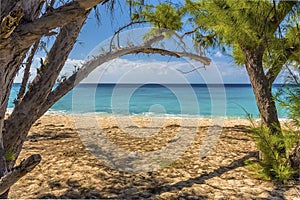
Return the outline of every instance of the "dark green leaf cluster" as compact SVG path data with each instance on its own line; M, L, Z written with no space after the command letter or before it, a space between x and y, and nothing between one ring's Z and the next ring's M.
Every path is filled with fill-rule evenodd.
M299 59L299 43L299 3L294 2L276 1L247 1L221 0L209 0L195 1L187 0L184 9L185 12L192 16L190 21L193 25L198 27L198 36L201 43L206 46L212 46L216 43L226 45L232 47L232 53L236 63L243 66L246 62L245 57L243 53L243 49L254 50L262 46L266 49L264 57L264 66L268 68L272 67L275 61L279 67L275 66L280 70L287 60L292 60Z
M183 24L181 20L182 18L183 13L181 9L182 8L177 8L169 3L161 3L157 5L147 4L145 4L143 0L142 2L138 0L134 1L130 1L130 3L133 7L138 8L133 14L132 12L132 19L133 21L137 21L142 19L146 21L154 26L154 28L159 28L173 30L178 30L182 28Z
M7 151L6 153L5 151L4 157L7 162L12 161L16 159L16 155L12 152L11 151Z
M153 23L154 27L159 28L161 28L173 30L178 30L182 27L181 16L179 11L177 10L172 6L168 4L160 4L154 9L156 10L146 10L146 12L144 12L145 19L149 22Z

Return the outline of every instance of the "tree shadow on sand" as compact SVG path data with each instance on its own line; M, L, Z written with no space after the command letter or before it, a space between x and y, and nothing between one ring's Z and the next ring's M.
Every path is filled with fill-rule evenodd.
M42 198L55 199L57 198L62 199L67 198L71 199L78 198L97 198L104 199L109 196L103 194L112 194L111 198L116 199L157 199L159 195L166 192L179 191L187 187L191 187L195 184L205 184L205 181L214 177L218 177L227 172L246 165L243 163L248 159L259 156L257 152L250 152L250 153L226 166L219 167L219 168L209 173L205 173L200 176L195 178L191 178L187 180L178 182L174 184L165 184L161 181L155 180L152 175L152 183L146 187L138 188L133 184L130 186L126 186L122 188L117 191L113 188L109 188L100 191L93 188L88 188L82 187L78 182L66 181L69 188L66 192L58 196L50 193L41 195L36 198ZM193 196L187 193L182 192L175 198L190 199L207 199L205 194L201 195ZM143 179L137 181L146 182L150 180L141 180ZM51 183L54 188L56 183ZM146 183L141 183L144 185Z
M187 180L178 182L174 184L168 184L158 187L148 188L147 190L153 195L159 195L163 193L168 192L179 190L183 190L182 189L187 187L191 187L195 184L205 184L205 181L214 177L220 176L225 173L232 170L236 169L236 168L244 166L245 164L244 162L249 159L255 157L257 158L258 154L257 152L250 152L249 154L239 159L234 161L230 164L226 166L223 166L209 173L205 173L200 176L195 178L191 178ZM205 199L205 195L204 197L199 199Z
M69 187L64 193L60 195L56 195L49 193L40 195L40 196L36 198L40 199L104 199L105 197L101 195L101 191L97 190L93 188L89 188L81 186L78 181L68 180L66 182ZM48 185L52 188L58 188L62 185L58 182L54 182L48 181Z
M269 194L267 198L260 198L260 200L278 199L286 199L285 194L285 192L293 188L295 189L299 196L295 198L299 198L300 200L300 195L299 190L295 187L296 186L292 184L290 185L284 185L279 183L275 183L275 185L276 187L272 190L268 192ZM296 182L295 184L297 184Z

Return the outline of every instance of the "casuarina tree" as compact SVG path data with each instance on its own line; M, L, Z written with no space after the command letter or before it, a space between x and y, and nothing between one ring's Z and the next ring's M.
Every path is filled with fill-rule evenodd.
M300 5L299 1L245 1L223 0L201 0L195 1L187 0L184 2L170 4L167 0L164 4L155 5L143 3L143 9L135 14L136 18L145 19L157 27L177 30L184 29L191 29L185 34L193 34L196 43L209 47L218 47L230 53L238 65L244 65L247 70L263 125L268 128L268 138L276 137L279 140L269 147L279 153L280 158L286 159L287 153L281 129L274 97L272 93L272 86L275 80L284 67L290 63L300 63L300 26L299 21ZM134 2L139 5L139 1Z

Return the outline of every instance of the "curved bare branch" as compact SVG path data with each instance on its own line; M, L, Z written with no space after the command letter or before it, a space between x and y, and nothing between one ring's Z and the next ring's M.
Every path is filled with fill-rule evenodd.
M67 79L57 86L55 90L50 93L46 101L39 112L39 116L41 116L56 102L63 96L75 87L81 81L85 78L95 69L99 66L108 61L125 55L132 54L144 53L149 54L158 54L179 57L187 57L191 59L197 60L205 65L209 65L212 60L207 57L185 52L175 52L163 49L151 47L151 42L148 41L143 44L138 46L128 47L118 50L99 55L92 60L86 63L76 72ZM161 37L156 37L152 40L152 44L158 40L156 39Z
M204 64L203 66L197 67L192 69L188 71L183 71L179 69L176 70L180 72L183 74L187 74L195 71L199 69L206 69Z

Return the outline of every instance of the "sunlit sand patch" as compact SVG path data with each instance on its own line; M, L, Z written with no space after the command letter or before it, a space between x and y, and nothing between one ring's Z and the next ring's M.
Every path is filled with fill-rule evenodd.
M246 120L226 120L221 136L217 144L206 158L200 158L199 154L205 134L210 124L210 119L198 119L199 126L194 127L186 121L185 126L176 124L175 119L166 120L167 124L161 129L161 133L166 135L159 141L165 141L165 145L177 139L174 133L180 128L188 132L194 128L196 132L194 140L185 152L175 160L163 158L156 160L157 170L138 173L127 173L111 168L102 161L93 156L90 152L82 143L79 137L72 117L60 115L48 115L41 118L32 128L23 149L18 162L34 153L41 153L43 159L40 165L14 185L9 196L11 198L92 198L105 199L109 198L122 199L141 199L145 198L160 199L237 199L276 198L279 194L288 199L298 199L300 189L299 185L277 187L272 183L255 179L246 168L244 162L248 158L255 159L256 147L247 135L250 123ZM144 141L137 137L125 135L117 124L114 117L97 117L97 127L100 123L108 136L112 138L121 137L123 141L116 141L116 144L128 149L128 152L138 153L163 146L147 137ZM131 139L142 142L149 141L144 146L131 142Z

